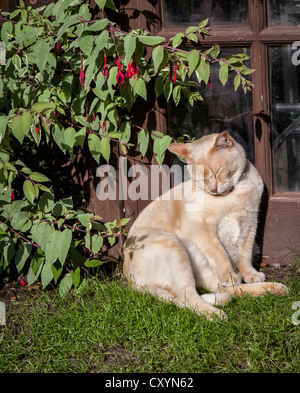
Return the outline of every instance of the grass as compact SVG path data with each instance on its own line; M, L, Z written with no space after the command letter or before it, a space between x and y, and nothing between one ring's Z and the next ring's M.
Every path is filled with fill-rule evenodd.
M151 296L135 292L128 288L122 278L94 283L81 295L71 295L63 300L58 296L43 294L23 302L7 304L7 322L5 327L0 328L0 372L139 372L185 372L189 373L210 372L299 372L300 326L292 324L293 303L300 300L300 279L296 276L284 283L290 287L289 295L283 296L267 295L261 298L244 297L234 299L223 307L228 317L228 321L218 321L210 322L186 309L180 309L172 304L166 304Z

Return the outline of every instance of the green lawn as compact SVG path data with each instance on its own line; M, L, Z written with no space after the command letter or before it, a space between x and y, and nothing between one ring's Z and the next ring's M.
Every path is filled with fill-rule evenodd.
M186 372L190 373L203 372L300 372L300 325L292 324L293 303L300 300L300 277L296 275L283 281L290 289L289 295L283 296L266 295L262 298L236 298L223 307L229 320L210 322L186 309L180 309L172 304L166 304L149 295L134 292L128 288L122 277L109 281L92 283L86 293L62 299L55 295L37 294L36 298L7 304L7 322L5 327L0 327L0 372Z

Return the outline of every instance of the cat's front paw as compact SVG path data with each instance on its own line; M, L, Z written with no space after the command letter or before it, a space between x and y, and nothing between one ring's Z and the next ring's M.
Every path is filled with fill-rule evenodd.
M265 281L265 277L264 273L260 272L258 272L255 270L247 272L244 274L243 275L243 280L247 283L254 283L261 282Z
M223 286L227 286L238 285L242 283L242 278L241 274L236 273L231 271L232 272L227 273L221 280L221 285Z

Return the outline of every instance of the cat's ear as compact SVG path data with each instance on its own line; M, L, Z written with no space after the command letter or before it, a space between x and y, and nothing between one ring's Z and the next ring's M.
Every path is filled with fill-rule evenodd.
M228 149L232 147L233 145L233 141L231 137L227 131L225 131L218 135L215 141L215 145L214 146L216 150L224 149Z
M189 161L192 157L191 148L191 144L189 143L186 144L182 143L173 143L168 146L168 150L177 155Z

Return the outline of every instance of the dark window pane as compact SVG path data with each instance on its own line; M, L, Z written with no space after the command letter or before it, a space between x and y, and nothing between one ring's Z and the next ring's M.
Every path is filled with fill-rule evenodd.
M268 12L268 26L296 26L300 25L300 0L267 0Z
M275 187L277 191L300 191L300 64L300 49L296 50L289 44L284 46L269 48L271 91L271 102L272 122L273 140Z
M242 0L238 1L234 0L163 0L164 17L167 27L174 27L178 26L198 24L206 18L210 18L211 25L226 25L231 26L237 24L244 24L249 22L248 13L248 0Z
M186 134L197 139L204 135L225 130L230 131L231 135L242 145L251 161L255 162L254 147L253 124L252 101L252 93L248 91L246 95L240 86L235 93L233 83L236 73L229 73L229 78L227 83L224 88L219 79L219 64L214 64L211 70L211 86L200 86L197 90L203 96L204 100L195 104L192 108L188 102L182 102L176 108L175 104L170 104L170 126L172 135L176 138ZM231 54L243 53L246 49L240 48L232 48L228 49L222 49L220 56L225 57ZM246 64L250 67L252 65Z

